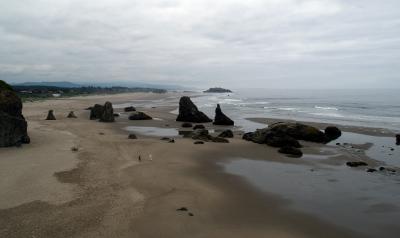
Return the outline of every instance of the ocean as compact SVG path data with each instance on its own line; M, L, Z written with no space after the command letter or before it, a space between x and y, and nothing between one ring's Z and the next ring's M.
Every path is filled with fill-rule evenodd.
M238 122L245 130L252 130L255 125L248 125L242 120L245 118L259 117L297 120L317 122L323 122L344 125L360 126L382 128L388 129L396 132L400 132L400 93L396 90L387 89L367 90L295 90L249 89L245 89L226 94L203 94L203 97L197 97L192 100L211 117L214 115L214 110L217 103L221 104L223 111Z

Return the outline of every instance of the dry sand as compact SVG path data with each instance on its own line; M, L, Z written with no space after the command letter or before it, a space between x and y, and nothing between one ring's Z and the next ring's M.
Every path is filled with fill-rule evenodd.
M288 209L288 202L278 197L260 193L239 177L225 174L217 163L234 158L242 157L274 161L302 163L277 153L275 149L241 140L238 136L228 144L209 143L194 146L192 139L177 139L175 143L168 143L159 139L142 136L137 140L127 140L128 132L120 129L128 125L176 126L175 116L169 113L172 108L154 108L145 110L148 114L165 119L161 121L131 122L119 117L115 123L102 123L88 120L89 114L84 108L108 100L115 103L138 99L158 99L172 95L144 94L124 94L109 96L94 96L52 100L24 104L24 113L29 123L29 133L33 142L20 148L0 148L0 237L131 237L253 237L359 237L354 233L331 225L311 216ZM56 121L44 121L48 109L55 109ZM69 110L74 110L79 119L66 119ZM181 207L188 207L188 212L175 211ZM73 146L80 149L76 152L70 151ZM137 161L140 154L142 161Z

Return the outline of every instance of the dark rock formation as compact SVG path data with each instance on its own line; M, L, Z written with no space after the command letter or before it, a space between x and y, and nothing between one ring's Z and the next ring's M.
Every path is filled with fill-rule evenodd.
M301 140L319 143L324 143L328 140L327 139L324 133L318 129L314 127L306 125L299 123L280 122L271 125L267 128L272 132L273 132L277 134L286 135L291 137L297 140Z
M153 120L151 119L153 118L148 115L142 112L136 111L137 112L133 112L129 117L129 120Z
M121 115L118 113L114 113L114 115L113 113L114 117L119 117Z
M106 102L103 108L103 112L100 118L100 121L103 122L113 122L115 121L113 108L111 103L110 102Z
M56 119L54 115L54 111L53 110L49 110L48 112L48 116L47 114L46 120L56 120Z
M275 147L281 147L288 146L292 147L299 148L301 147L300 143L295 139L293 137L289 136L286 134L279 131L271 130L270 128L266 128L264 129L259 129L254 132L244 134L243 138L246 140L252 141L259 144L266 144Z
M213 124L216 125L234 125L234 122L222 112L222 111L219 104L217 104L217 108L215 110L215 118Z
M192 128L193 126L191 123L187 122L186 122L182 124L181 127L186 128Z
M199 125L195 125L193 128L193 130L201 129L205 129L205 126L200 124Z
M96 104L92 107L91 106L90 120L95 120L100 119L103 114L104 110L104 107L102 105Z
M27 133L27 123L25 119L22 114L22 101L13 90L11 86L4 82L5 81L0 80L0 147L6 147L24 144L30 143L30 139Z
M210 88L207 90L202 92L207 93L232 93L232 91L231 90L218 87L214 87L216 88Z
M195 141L194 144L204 144L204 141Z
M128 139L137 139L137 136L135 134L131 133L130 135L129 133Z
M325 129L325 135L327 139L327 141L331 141L335 140L341 136L342 134L341 130L338 128L334 126L330 126Z
M192 139L197 140L202 140L207 141L212 139L212 137L213 136L209 135L209 131L205 129L198 129L193 132Z
M234 136L233 132L231 131L233 130L226 130L224 131L218 135L218 137L225 138L233 138Z
M371 173L375 172L378 170L373 168L368 168L366 171L366 172Z
M400 134L397 134L396 137L396 145L400 145Z
M356 162L347 162L346 165L350 167L357 167L364 166L368 166L368 164L362 161L358 161Z
M253 141L252 140L254 136L254 132L250 132L243 134L242 139L249 141Z
M136 111L136 108L132 106L128 106L130 107L125 107L124 110L126 112L131 112Z
M67 118L76 118L78 117L74 114L73 110L72 112L71 110L67 116Z
M219 143L229 143L229 140L225 138L217 137L212 137L211 140L212 142Z
M289 146L285 146L281 148L277 151L280 153L286 154L291 156L294 157L302 157L303 154L301 150L297 148Z
M189 97L185 96L184 96L180 98L179 107L179 114L176 120L177 121L189 122L200 123L205 123L213 121L206 115L202 112L198 110L197 106L193 103Z

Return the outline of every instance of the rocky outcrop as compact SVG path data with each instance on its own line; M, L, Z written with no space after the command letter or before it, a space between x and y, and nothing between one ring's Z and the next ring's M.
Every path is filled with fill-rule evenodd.
M99 104L95 104L92 108L91 106L90 120L95 120L100 119L104 111L104 107L103 106Z
M101 115L100 120L102 122L114 122L115 120L114 116L114 112L113 107L111 102L106 102L103 108L103 111Z
M233 130L226 130L222 132L218 135L218 137L225 138L233 138L234 136L233 132L231 131Z
M186 122L184 122L181 126L181 127L186 128L192 128L193 127L192 123Z
M317 128L303 124L299 123L281 122L278 123L276 123L269 126L268 129L273 132L280 135L286 135L291 137L297 140L301 140L319 143L324 143L328 140L325 134Z
M30 143L30 139L27 133L27 123L25 119L22 114L22 101L13 90L12 87L3 81L0 80L0 147L18 146L25 143Z
M47 114L46 120L56 120L56 119L54 115L54 111L53 110L49 110L48 112L48 116Z
M142 112L136 111L137 112L133 112L129 117L129 120L152 120L152 117Z
M292 137L278 131L274 131L269 128L264 128L266 129L259 129L254 132L244 134L243 138L246 140L252 141L259 144L266 144L273 147L281 147L288 146L292 147L299 148L301 147L300 143L295 139Z
M205 129L198 129L194 131L192 135L192 139L197 140L199 140L208 141L212 139L212 137L213 136L209 135L209 131Z
M346 165L350 167L358 167L363 166L367 166L369 165L365 162L361 161L358 161L354 162L347 162Z
M77 118L77 117L74 113L74 111L70 111L68 115L67 114L67 118Z
M179 107L179 114L176 120L177 121L187 122L202 123L212 122L212 120L206 115L202 112L198 110L197 106L193 103L189 97L185 96L184 96L180 98Z
M202 92L207 93L232 93L232 91L231 90L218 87L213 87L215 88L210 88L207 90Z
M217 108L215 110L215 118L213 124L216 125L234 125L234 121L232 120L223 113L219 104L217 104Z
M396 137L396 145L400 145L400 134L397 134Z
M334 126L330 126L325 129L325 135L327 139L327 141L332 141L338 139L342 134L341 130L338 128Z
M193 128L193 130L201 129L205 129L205 126L200 124L199 125L195 125Z
M281 148L277 151L280 153L288 155L292 157L302 157L303 154L301 150L297 148L289 146L285 146Z
M125 107L124 110L126 112L131 112L136 111L136 108L132 106L128 106L130 107Z
M135 134L131 133L130 135L129 133L128 139L137 139L137 136Z

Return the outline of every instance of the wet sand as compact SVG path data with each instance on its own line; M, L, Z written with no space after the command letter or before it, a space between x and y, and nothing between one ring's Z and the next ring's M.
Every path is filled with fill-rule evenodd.
M138 108L159 120L130 122L124 114L114 123L102 123L88 120L89 114L84 108L109 100L114 103L121 103L136 99L158 100L167 97L180 97L178 94L126 94L108 96L93 96L29 103L24 105L24 113L30 126L29 131L33 143L19 148L0 149L0 158L4 164L0 170L0 175L3 180L0 188L3 194L14 194L10 198L2 196L0 204L0 237L192 237L362 237L366 235L321 219L317 216L293 209L290 200L266 191L262 191L241 176L227 173L223 165L237 158L293 164L306 165L315 164L313 160L289 158L279 154L273 148L240 140L240 131L229 144L207 143L195 146L190 138L175 137L175 143L169 143L153 136L138 133L139 140L128 140L127 126L139 126L169 128L180 128L180 123L174 121L176 116L170 113L175 107ZM317 144L305 143L305 153L324 154ZM54 109L58 121L44 121L48 109ZM70 110L74 110L79 119L65 119ZM14 163L18 159L38 165L33 168L30 163ZM69 149L74 145L79 149L76 153ZM24 176L23 170L32 174L28 177ZM185 206L189 211L176 211ZM221 129L207 124L210 129ZM344 158L340 163L345 161L347 154L341 154ZM33 187L35 192L28 190Z

